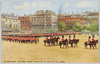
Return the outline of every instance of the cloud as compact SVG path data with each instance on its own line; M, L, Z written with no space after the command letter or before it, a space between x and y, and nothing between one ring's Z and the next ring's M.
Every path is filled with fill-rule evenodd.
M32 5L33 7L37 7L36 2L33 2Z
M40 7L51 6L53 4L51 2L47 2L43 1L44 2L33 2L32 5L34 7Z
M52 3L51 2L47 2L48 5L52 5Z
M44 7L45 5L46 4L41 4L40 7Z
M80 1L82 2L78 2L76 5L76 7L80 7L85 8L86 7L93 8L98 7L98 2L96 1Z
M69 7L71 5L69 3L65 3L65 7Z
M82 3L83 4L79 3L75 6L80 7L87 7L87 5L86 5Z
M30 8L30 4L27 2L25 2L21 5L13 5L12 7L13 9L18 11L21 10L28 10Z

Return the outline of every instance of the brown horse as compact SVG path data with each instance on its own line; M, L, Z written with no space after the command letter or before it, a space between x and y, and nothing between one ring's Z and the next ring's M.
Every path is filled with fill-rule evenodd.
M74 45L74 47L78 47L78 45L79 39L75 39L77 40L72 40L72 41Z
M89 43L87 42L84 43L86 50L88 45L90 46L90 50L92 45L93 47L92 42L91 40Z
M68 40L66 39L64 40L59 42L60 47L60 49L62 44L64 49L64 45L65 45L67 49L68 44Z
M44 46L46 46L46 43L49 44L50 47L50 39L42 41L44 42Z
M98 40L94 40L96 41L90 41L89 43L87 42L84 43L86 49L87 49L87 45L91 46L90 47L90 50L92 46L94 50L94 47L97 48L96 45L98 42Z
M55 44L59 45L58 44L58 40L61 38L58 37L56 38L54 38Z
M98 40L94 40L96 41L92 41L93 47L94 50L94 46L97 50L96 44L98 43Z
M77 45L79 41L79 39L75 39L77 40L70 40L68 44L72 45L71 46L72 48L74 43L74 47L78 47L78 45Z

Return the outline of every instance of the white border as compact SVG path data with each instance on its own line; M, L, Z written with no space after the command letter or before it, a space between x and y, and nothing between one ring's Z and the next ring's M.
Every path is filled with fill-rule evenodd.
M55 1L53 0L0 0L0 14L1 14L2 8L2 1ZM1 46L0 48L0 64L52 64L50 63L1 63ZM51 63L54 64L92 64L90 63ZM99 5L98 7L99 9L98 8L100 14L100 0L83 0L86 1L98 1ZM55 0L58 1L83 1L81 0ZM0 23L0 47L1 45L1 21ZM100 62L100 54L99 57L99 63L91 63L94 64L99 64ZM99 43L99 55L100 53L100 41ZM99 24L99 33L100 31L100 23ZM0 22L1 20L1 15L0 16ZM100 33L99 35L99 40L100 38ZM100 19L100 15L99 13L99 17ZM100 22L100 20L98 21Z

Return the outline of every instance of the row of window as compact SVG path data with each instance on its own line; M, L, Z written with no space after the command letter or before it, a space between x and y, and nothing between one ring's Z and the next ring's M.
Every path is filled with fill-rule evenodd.
M2 22L10 22L8 21L13 22L20 22L16 20L6 20Z
M21 26L22 29L29 29L31 27L29 26Z
M36 19L32 20L33 21L51 21L51 19L45 20L34 20Z
M19 25L15 24L14 25L10 24L7 24L4 26L8 27L12 28L10 27L15 28L19 28Z
M39 19L50 18L51 20L51 17L31 17L31 19L37 19L35 18Z
M21 24L30 24L30 22L21 22Z

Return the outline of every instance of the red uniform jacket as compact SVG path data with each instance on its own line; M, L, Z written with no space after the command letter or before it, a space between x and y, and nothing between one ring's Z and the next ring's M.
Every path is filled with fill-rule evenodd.
M90 41L90 39L87 40Z
M50 39L53 39L53 37L50 37Z
M75 40L75 37L72 39Z
M69 42L71 40L69 37Z
M64 39L65 38L62 38L62 42Z
M46 40L48 40L48 37L46 37Z
M92 42L93 41L96 39L92 38Z

